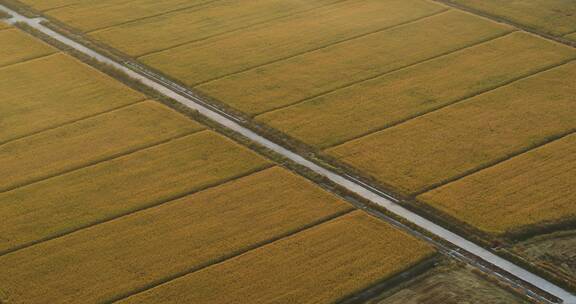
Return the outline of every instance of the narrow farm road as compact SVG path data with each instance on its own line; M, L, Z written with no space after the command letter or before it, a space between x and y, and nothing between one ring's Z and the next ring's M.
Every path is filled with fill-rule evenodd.
M7 22L12 23L23 22L56 40L103 63L122 71L131 77L190 108L197 111L208 118L291 160L296 163L326 177L335 183L386 209L451 244L456 248L451 255L464 260L477 267L492 269L500 269L493 273L512 282L520 280L528 283L560 299L566 304L576 304L576 296L543 278L473 243L465 238L446 229L435 223L412 212L398 204L392 198L351 176L345 176L326 169L283 147L239 124L239 119L208 104L192 92L155 74L143 67L129 62L117 62L65 36L50 29L41 23L46 20L40 18L28 18L0 5L0 10L13 16ZM475 262L463 257L470 254L475 256L479 262ZM522 287L527 294L531 294L529 287Z

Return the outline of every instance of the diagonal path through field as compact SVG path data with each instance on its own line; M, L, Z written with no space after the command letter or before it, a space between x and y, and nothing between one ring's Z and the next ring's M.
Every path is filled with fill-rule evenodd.
M196 111L217 123L267 148L316 173L324 176L338 185L384 208L456 247L461 251L474 255L479 260L500 271L495 271L495 275L506 276L508 280L513 281L520 279L560 299L567 304L576 304L576 296L543 278L515 264L419 215L401 206L395 199L348 175L342 175L326 169L307 159L242 126L238 119L207 104L191 92L144 69L138 72L60 34L46 27L41 23L45 20L39 18L29 19L1 5L0 10L10 13L13 17L9 19L10 23L22 22L60 42L103 63L107 64L122 71L131 77L186 106ZM525 291L529 292L530 288L524 287Z

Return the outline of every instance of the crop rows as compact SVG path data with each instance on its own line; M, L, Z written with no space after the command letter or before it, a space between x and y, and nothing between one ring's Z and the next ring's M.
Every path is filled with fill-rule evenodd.
M12 57L0 71L0 217L0 303L64 303L68 302L99 303L122 299L160 285L200 273L202 280L220 281L226 278L219 272L206 273L202 270L234 266L237 256L254 257L267 263L260 266L262 276L279 269L292 269L292 274L283 278L291 281L315 266L322 267L327 271L311 272L303 277L330 285L287 297L299 302L318 292L317 299L334 299L347 296L395 275L432 256L435 251L431 246L377 219L363 213L336 196L285 169L275 166L267 159L232 140L154 101L107 76L15 29L8 29L9 36L0 36L0 42L21 57ZM256 289L249 293L263 299L271 293L283 293L292 285L279 283L278 289ZM258 286L260 280L275 279L252 276L254 270L241 273L245 285ZM323 253L334 259L329 264L317 253ZM352 275L346 279L334 281L334 276ZM55 5L62 2L46 1L38 4Z

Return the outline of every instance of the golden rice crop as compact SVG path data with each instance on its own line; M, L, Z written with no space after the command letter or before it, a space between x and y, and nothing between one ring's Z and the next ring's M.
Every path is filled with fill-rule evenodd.
M257 114L276 108L281 107L360 81L425 60L501 35L510 31L508 27L466 14L454 11L450 11L432 17L384 31L379 32L285 60L220 79L197 87L201 91L247 113Z
M86 1L48 11L46 14L80 31L87 32L141 19L150 17L173 11L178 11L207 3L212 0L129 0L125 1L109 0L101 0L99 1Z
M498 39L389 74L288 107L266 113L257 117L258 120L278 129L299 140L319 148L329 147L391 125L462 99L499 86L517 78L529 75L541 69L575 57L576 53L573 49L538 38L534 36L518 32Z
M419 192L445 181L462 175L524 150L546 142L550 138L576 129L576 107L574 101L576 89L572 82L576 77L576 61L543 72L443 109L417 118L391 128L346 143L328 150L329 154L361 170L382 182L406 194Z
M486 232L497 234L503 234L512 230L535 224L550 223L576 216L576 191L574 191L574 181L576 181L576 135L572 135L521 155L512 159L426 193L417 197L422 201L467 223Z
M7 29L0 31L0 56L0 68L6 66L44 56L57 52L56 50L48 45L21 31L15 28L13 29ZM5 23L0 22L0 28Z
M9 24L2 21L0 17L0 29L9 29L10 27L10 25Z
M433 254L432 248L427 244L359 211L358 211L265 246L220 264L200 270L129 298L119 303L308 303L335 303L341 299L404 270Z
M76 302L79 298L84 303L96 303L109 302L112 298L174 275L208 264L239 251L248 249L264 241L281 236L351 209L352 207L306 180L280 168L276 167L149 209L32 247L0 258L0 287L5 293L7 303L53 303ZM413 253L406 251L407 257Z
M86 165L107 159L113 156L129 152L202 129L202 126L156 102L148 101L111 112L17 140L0 146L0 167L2 171L0 178L0 191Z
M84 0L17 0L20 2L40 11L48 10L60 7L64 7L70 5L80 2Z
M141 57L141 61L191 85L222 77L226 75L315 49L379 30L437 13L446 9L430 2L397 0L362 0L358 1L346 1L319 9L270 22L243 30L222 35L206 40L181 46L148 56Z
M50 56L6 67L0 69L0 115L0 142L24 136L119 107L146 99L143 95L126 87L119 82L96 70L91 68L64 54L55 54ZM26 48L20 48L24 53Z
M0 244L0 251L8 249L73 230L97 222L181 196L269 166L268 162L254 153L224 137L210 131L203 131L173 141L63 175L0 194L0 213L3 219L0 223L3 238Z
M519 1L481 0L450 0L450 1L516 22L523 25L555 35L559 36L576 31L576 6L573 1L559 0L541 0Z
M566 38L571 40L576 41L576 33L572 33L574 34L567 35Z
M318 0L314 1L304 0L255 0L247 1L226 0L222 1L215 1L198 8L166 14L152 18L147 18L137 22L131 22L91 33L90 37L120 50L132 56L138 56L167 49L182 44L207 38L219 34L235 30L325 5L341 1L342 0Z

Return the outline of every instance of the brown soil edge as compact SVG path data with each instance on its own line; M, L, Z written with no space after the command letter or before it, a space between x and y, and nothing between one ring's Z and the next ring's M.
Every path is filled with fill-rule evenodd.
M507 248L511 253L528 260L532 260L532 264L536 265L541 268L556 274L561 277L568 282L573 285L574 290L576 290L576 278L573 273L566 272L564 269L559 268L557 264L548 263L544 261L535 261L531 259L525 255L515 247ZM566 231L558 231L543 235L539 235L525 241L525 243L537 243L545 241L553 241L558 239L567 238L572 238L576 237L576 230L570 230Z
M498 280L460 261L444 258L438 259L434 267L417 276L399 283L397 285L387 289L382 290L380 294L362 303L370 304L374 304L377 302L384 301L391 296L405 288L415 285L426 279L448 271L457 271L461 269L469 272L480 280L484 280L495 285L500 288L508 292L513 296L527 301L531 303L542 303L534 299L522 296L522 293L507 284L503 284Z
M26 24L19 23L15 26L28 33L65 52L136 90L201 123L211 129L258 153L284 167L310 180L330 192L344 199L356 207L401 229L420 238L424 238L441 250L447 251L454 246L420 228L377 205L335 184L326 178L254 142L235 132L220 126L200 114L161 94L109 65L104 64L49 37ZM221 109L244 120L243 126L262 135L276 143L284 146L319 165L340 174L352 176L372 185L393 197L395 201L413 212L431 219L438 224L459 234L466 235L469 240L497 254L501 253L492 249L493 242L487 238L487 234L469 225L418 202L406 194L397 194L393 187L380 183L374 178L366 176L356 169L326 155L321 155L321 151L299 141L275 129L253 121L251 117L204 94L194 91L197 95ZM129 61L137 63L118 51L90 40L76 31L61 27L58 21L53 22L51 18L46 17L50 22L42 24L119 62ZM531 265L530 267L525 267L560 286L567 288L567 283ZM146 68L186 88L188 86L160 72L146 66ZM17 3L16 0L0 0L5 6L15 9L5 2ZM507 238L500 238L504 243ZM542 297L550 297L544 293Z
M432 254L408 268L400 272L376 282L372 285L356 293L347 296L334 302L337 304L362 304L378 296L384 292L417 278L423 275L433 268L437 266L440 260L438 254Z

